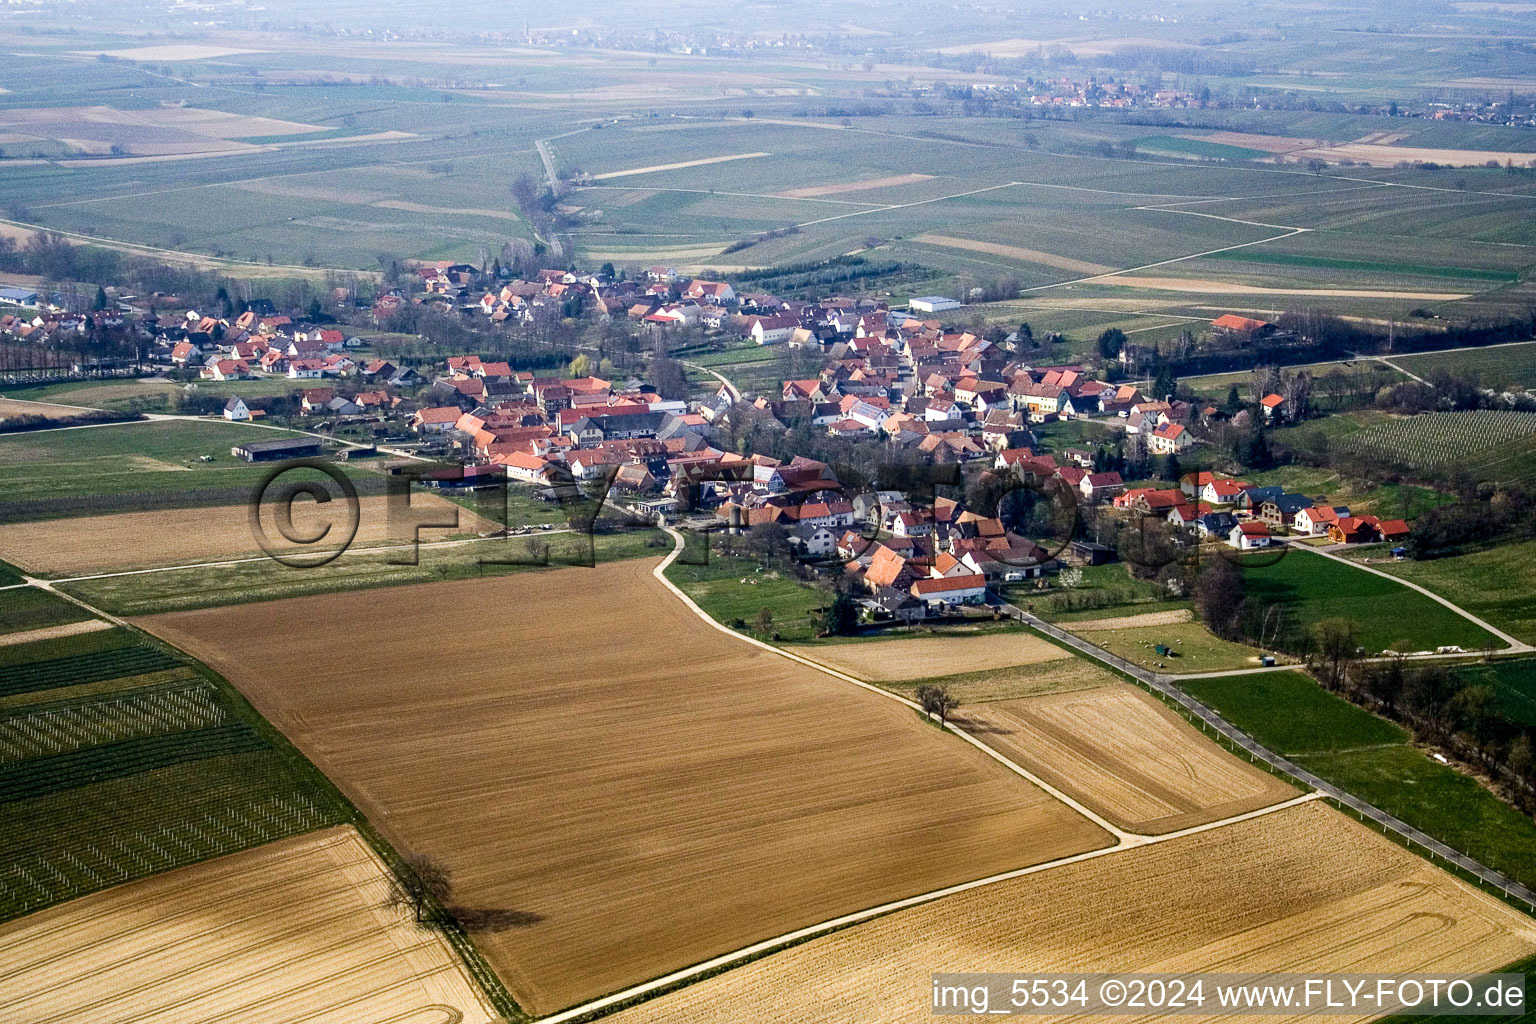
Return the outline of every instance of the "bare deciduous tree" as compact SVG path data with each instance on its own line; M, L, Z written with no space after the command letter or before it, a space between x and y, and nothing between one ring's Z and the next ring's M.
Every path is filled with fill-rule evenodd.
M916 696L926 715L931 719L936 713L939 717L941 726L947 723L947 716L959 706L960 700L946 687L941 685L925 684L917 689Z
M436 923L452 893L451 875L445 864L428 855L414 854L406 856L390 878L390 889L384 905L393 909L410 909L417 923Z

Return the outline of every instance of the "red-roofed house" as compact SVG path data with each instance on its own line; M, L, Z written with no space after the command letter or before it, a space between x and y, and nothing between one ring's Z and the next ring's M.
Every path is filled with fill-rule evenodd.
M1152 431L1148 436L1148 447L1153 454L1178 454L1188 450L1193 445L1193 440L1188 430L1180 424L1165 423Z
M985 577L980 574L965 574L948 577L920 579L911 584L910 592L914 597L928 605L930 611L941 611L946 607L980 603L986 599Z

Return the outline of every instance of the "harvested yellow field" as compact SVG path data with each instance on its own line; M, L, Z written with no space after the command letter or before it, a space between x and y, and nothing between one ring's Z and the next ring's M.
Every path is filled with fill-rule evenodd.
M845 183L797 188L779 192L774 195L789 198L811 198L892 187L923 182L932 179L932 175L917 173L905 174Z
M91 411L87 408L49 403L0 398L0 420L24 416L38 416L51 419L59 419L77 416Z
M1040 871L873 920L786 950L606 1018L616 1024L689 1024L770 1021L780 1024L819 1024L829 1019L828 1008L858 1008L838 1019L891 1022L931 1021L932 972L1104 971L1457 972L1496 969L1536 952L1536 922L1476 891L1316 801L1236 824ZM1035 1022L1075 1019L1041 1016Z
M517 927L477 930L474 939L525 1010L540 1016L824 919L953 884L1102 847L1112 836L983 752L927 725L907 706L731 637L703 621L654 579L650 560L284 600L262 605L262 620L282 623L280 637L254 627L248 606L180 612L135 621L216 667L326 772L400 849L435 856L451 867L462 905L522 916Z
M1029 632L1008 631L960 635L927 636L820 646L798 652L814 660L864 680L881 682L929 678L1057 661L1072 657L1068 652Z
M664 171L675 170L745 159L759 158L773 155L766 152L747 153L706 158L667 164L654 165L593 175L591 180L605 180Z
M104 620L96 619L88 619L82 621L0 635L0 647L11 646L45 640L106 630L113 628L113 624Z
M1032 249L998 243L994 243L930 233L917 236L915 241L995 255L1083 274L1102 274L1112 272L1117 268Z
M31 572L73 575L261 556L263 552L251 528L247 505L161 510L8 524L0 536L0 557ZM434 494L412 493L411 515L458 516L458 528L421 530L421 541L437 540L453 534L488 534L500 529L498 525ZM361 497L358 526L352 548L388 543L411 543L408 527L402 536L391 536L386 496ZM329 524L329 536L340 537L346 522L343 504L336 500L323 506L303 497L293 502L292 535L313 536ZM280 543L282 536L271 505L263 504L263 523L267 536ZM313 549L279 543L277 550L310 553Z
M415 925L408 912L383 908L387 885L384 865L351 827L340 827L296 837L103 891L0 926L0 1019L38 1024L177 1024L218 1021L222 1024L356 1024L361 1021L425 1024L490 1024L497 1019L441 934Z
M1470 167L1481 166L1492 160L1499 164L1512 163L1518 167L1536 166L1536 156L1529 152L1514 152L1448 149L1360 143L1346 143L1301 150L1286 155L1301 159L1316 158L1335 163L1341 160L1363 162L1375 167L1391 167L1403 162L1430 162L1444 165Z
M1174 609L1167 611L1072 622L1064 625L1074 633L1083 633L1119 630L1152 626L1164 626L1194 621L1190 609Z
M1297 138L1231 131L1221 131L1212 133L1188 134L1179 137L1281 154L1287 154L1300 150L1312 148L1323 144L1321 140Z
M1162 834L1274 805L1296 795L1296 791L1283 781L1224 752L1154 698L1133 686L1118 683L1099 688L964 707L954 721L1000 752L1126 830L1144 834Z

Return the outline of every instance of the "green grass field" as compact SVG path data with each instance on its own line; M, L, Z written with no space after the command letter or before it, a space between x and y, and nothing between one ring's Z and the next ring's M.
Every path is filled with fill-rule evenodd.
M1123 629L1083 633L1084 638L1141 667L1164 673L1189 673L1230 670L1257 666L1262 652L1255 648L1226 641L1213 635L1204 625L1195 621L1159 626L1142 626ZM1157 654L1155 648L1159 644L1169 646L1173 652L1169 657ZM1126 609L1133 613L1141 609Z
M1536 880L1536 822L1507 805L1473 779L1434 761L1412 745L1403 729L1327 693L1311 679L1295 671L1185 681L1179 685L1265 745L1296 760L1300 765L1423 831L1528 885Z
M39 589L27 587L0 590L0 634L15 633L76 622L91 618L90 614L70 602Z
M1478 650L1491 635L1444 606L1388 580L1313 553L1291 548L1276 562L1273 555L1253 562L1244 572L1249 601L1268 606L1277 604L1285 609L1286 620L1281 633L1291 639L1281 646L1295 645L1312 624L1331 618L1349 618L1357 624L1361 644L1369 653L1385 650L1423 650L1445 645L1459 645L1468 650Z
M328 783L220 679L166 649L144 642L124 629L0 648L0 862L0 919L8 919L103 888L318 827L355 819L355 814Z
M1352 705L1344 699L1323 690L1315 681L1298 671L1281 671L1228 677L1182 681L1179 686L1203 702L1219 710L1224 717L1262 743L1288 755L1323 752L1407 742L1407 732L1400 727Z
M781 570L758 571L761 567L755 559L721 555L711 551L708 565L690 565L675 561L667 570L666 576L717 621L728 624L737 619L744 620L751 631L761 609L768 608L774 619L769 632L777 632L783 641L792 642L812 639L821 630L816 615L827 599L825 592L798 580Z
M302 436L293 432L247 427L218 420L170 420L0 436L0 518L43 518L195 504L236 504L251 498L256 484L273 468L271 464L249 464L231 454L230 448L241 443ZM348 473L356 478L382 480L368 471L349 468Z
M1536 660L1526 658L1460 667L1456 673L1471 685L1487 685L1495 692L1497 710L1515 724L1525 728L1536 728Z
M1219 253L1207 258L1224 262L1264 264L1271 266L1311 268L1350 273L1453 278L1494 282L1513 282L1519 280L1519 274L1512 270L1506 270L1414 263L1359 260L1313 255L1255 251L1250 248Z
M1383 546L1372 545L1349 552L1351 558L1371 561L1372 567L1420 585L1450 600L1478 617L1528 643L1536 643L1536 541L1520 541L1446 558L1423 561L1393 561Z

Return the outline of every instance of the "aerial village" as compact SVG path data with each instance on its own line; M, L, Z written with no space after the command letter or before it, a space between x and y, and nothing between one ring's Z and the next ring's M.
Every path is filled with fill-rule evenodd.
M418 294L389 293L374 301L371 314L381 322L404 303L428 304L491 330L581 310L661 340L678 326L698 325L730 346L781 346L801 354L821 372L784 382L778 393L742 394L727 380L690 398L663 398L656 386L638 379L545 376L466 351L417 367L366 354L367 342L333 326L297 320L257 303L228 321L194 311L135 320L151 364L207 383L288 379L294 389L280 400L236 395L208 413L238 422L270 418L309 430L353 426L383 450L407 450L444 459L456 468L435 478L436 487L480 487L510 482L556 502L562 485L603 490L608 500L636 514L734 533L772 531L802 563L846 576L859 587L868 616L911 620L986 603L989 586L1048 587L1060 569L1115 560L1116 547L1086 538L1086 531L1035 530L995 495L1021 485L1081 520L1160 523L1181 542L1253 551L1295 536L1343 544L1405 541L1408 523L1352 513L1346 505L1199 470L1164 479L1125 480L1125 450L1139 452L1141 465L1197 464L1204 439L1226 412L1150 391L1150 383L1100 380L1095 365L1035 365L1012 336L1000 342L946 328L941 315L960 304L940 296L920 297L901 311L867 298L788 301L654 266L630 281L553 269L493 287L470 265L428 264L415 268ZM798 429L858 444L889 466L948 466L957 485L914 493L878 477L841 481L837 467L803 453L779 458L728 444L745 420L772 433ZM129 314L42 312L5 317L0 332L19 341L121 325ZM1114 450L1102 444L1054 447L1037 436L1042 427L1077 420L1095 421L1124 438ZM255 461L319 454L319 441L308 437L243 444L234 454ZM1273 333L1264 321L1228 314L1211 322L1214 332ZM1290 415L1285 396L1270 393L1256 404L1265 421L1278 425ZM978 478L990 482L991 507L976 507Z

